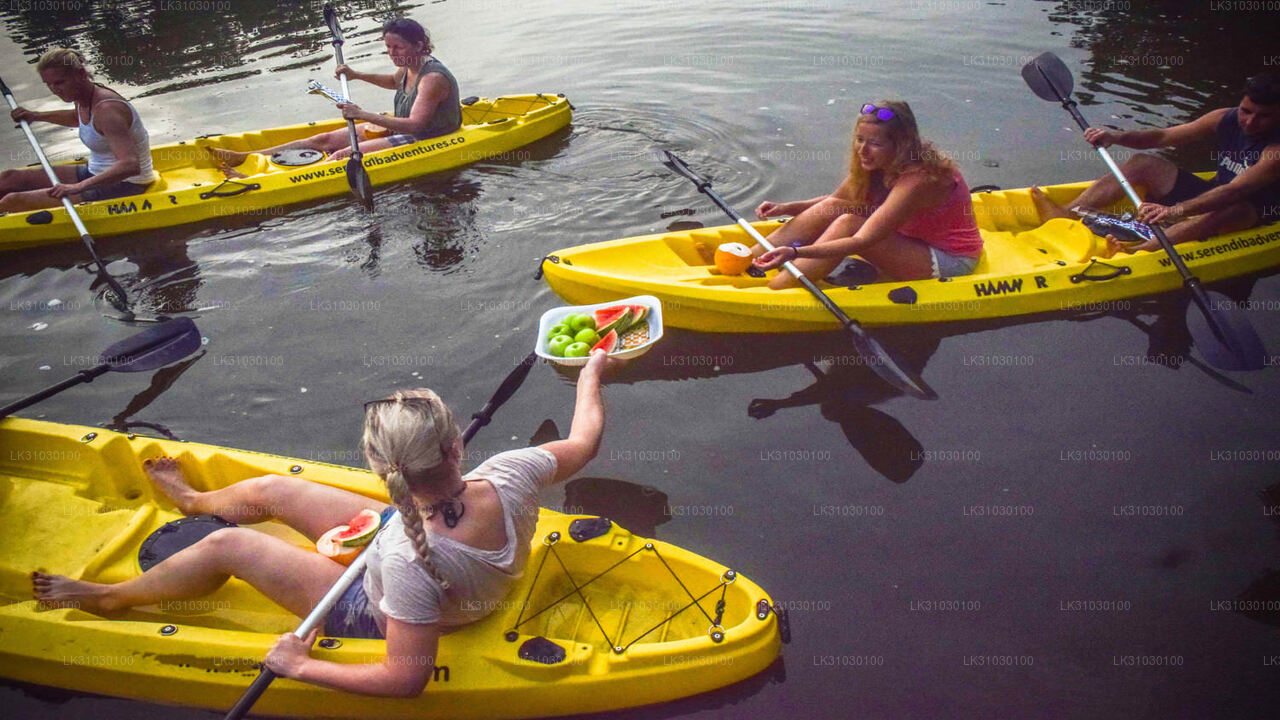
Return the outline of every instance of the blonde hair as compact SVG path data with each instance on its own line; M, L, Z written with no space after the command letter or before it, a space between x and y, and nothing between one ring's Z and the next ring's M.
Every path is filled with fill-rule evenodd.
M856 136L858 128L865 123L887 126L889 140L894 143L895 155L889 167L884 170L883 180L886 187L890 187L905 173L918 171L939 179L950 180L957 167L948 156L920 137L914 114L906 102L897 100L882 100L876 102L877 107L891 110L894 115L889 121L881 121L873 114L860 113L855 123L853 133L855 137L851 151L849 177L839 191L840 195L853 202L861 204L866 202L872 174L861 166L857 154Z
M70 71L80 71L89 74L83 57L77 50L65 48L53 48L40 56L36 66L37 72L42 72L47 69L54 68L61 68Z
M392 501L401 515L405 530L419 561L432 577L446 590L451 584L441 576L431 557L431 549L422 518L412 494L415 489L436 494L446 491L457 470L445 463L460 433L451 412L435 392L425 388L405 391L397 391L384 400L367 405L362 447L369 465L385 482Z

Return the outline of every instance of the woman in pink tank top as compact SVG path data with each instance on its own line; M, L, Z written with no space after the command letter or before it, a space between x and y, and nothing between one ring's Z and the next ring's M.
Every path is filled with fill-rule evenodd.
M786 203L763 202L756 210L758 217L795 216L769 237L777 249L766 252L757 244L755 266L765 270L779 267L785 261L793 261L808 278L823 278L850 255L859 255L873 265L879 279L909 280L958 276L971 273L982 253L982 238L978 232L966 183L953 162L920 138L914 115L904 101L883 101L862 106L855 128L849 174L833 193L802 201ZM770 283L775 290L796 285L789 273L780 273Z

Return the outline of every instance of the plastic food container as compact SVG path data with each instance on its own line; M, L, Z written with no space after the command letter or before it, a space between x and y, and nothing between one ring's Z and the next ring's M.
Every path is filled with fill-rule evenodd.
M561 366L578 367L585 365L590 357L558 357L551 354L547 347L547 332L570 314L579 313L593 314L598 310L619 305L646 305L649 311L645 321L648 325L649 340L643 344L633 348L613 352L608 356L618 359L627 359L637 357L649 351L654 344L662 337L663 331L662 306L658 298L648 295L644 295L589 305L556 307L544 312L540 319L535 347L535 355Z

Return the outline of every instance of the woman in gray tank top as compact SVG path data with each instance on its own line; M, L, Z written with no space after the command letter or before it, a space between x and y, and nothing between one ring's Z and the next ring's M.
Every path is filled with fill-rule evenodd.
M335 69L335 76L343 72L351 80L360 80L395 92L393 115L387 116L365 110L353 103L338 103L344 118L356 120L361 152L367 153L454 132L462 125L458 85L450 71L430 53L434 49L427 31L413 19L399 18L387 22L383 28L383 38L388 55L396 67L395 72L388 74L363 73L341 64ZM351 155L347 128L343 128L256 152L270 155L282 150L311 149L327 153L330 160L343 160ZM210 152L222 163L225 170L243 163L251 153L209 148Z

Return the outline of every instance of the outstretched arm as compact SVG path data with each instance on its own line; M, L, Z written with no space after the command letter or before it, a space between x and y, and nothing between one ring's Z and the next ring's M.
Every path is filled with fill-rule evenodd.
M582 368L578 379L575 408L570 432L567 438L544 444L541 448L552 453L557 459L557 471L550 485L562 482L573 476L597 454L604 427L604 412L600 377L607 362L607 354L602 350L593 352L586 366Z
M11 111L11 118L16 122L24 120L31 122L45 122L70 127L78 127L79 120L74 109L46 111L33 111L20 106Z
M1084 139L1097 147L1107 147L1113 144L1135 149L1148 149L1164 147L1181 147L1213 136L1220 121L1231 108L1221 108L1210 112L1190 122L1167 128L1135 131L1117 131L1098 128L1090 128L1084 132Z

